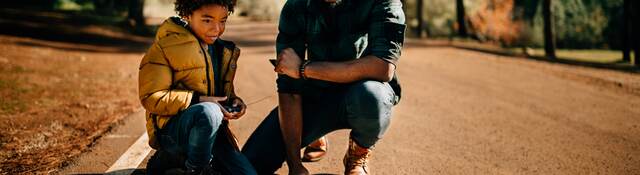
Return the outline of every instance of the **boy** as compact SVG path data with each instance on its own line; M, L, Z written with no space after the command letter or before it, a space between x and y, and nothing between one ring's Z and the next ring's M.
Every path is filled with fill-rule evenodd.
M175 9L180 17L170 17L159 27L155 41L141 61L139 76L139 96L142 104L146 110L147 126L151 146L157 150L147 165L147 174L163 174L167 170L179 174L215 174L221 172L227 174L256 174L250 163L238 150L237 143L228 127L228 121L242 117L247 109L241 98L235 94L233 82L240 50L231 42L219 39L225 29L226 20L236 4L233 0L176 0Z

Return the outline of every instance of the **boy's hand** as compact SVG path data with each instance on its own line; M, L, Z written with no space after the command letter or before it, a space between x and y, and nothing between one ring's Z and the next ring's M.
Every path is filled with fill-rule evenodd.
M232 105L232 107L237 108L238 108L239 106L240 110L236 112L232 112L233 116L230 118L228 119L238 119L243 116L246 112L246 108L247 108L246 104L239 98L233 98Z
M287 48L282 50L280 54L277 57L277 63L275 67L274 71L281 74L284 74L292 78L296 79L300 78L300 76L299 69L302 63L302 60L292 48Z
M233 119L237 119L238 117L233 116L236 114L228 112L221 103L225 102L227 99L226 95L225 97L206 96L200 96L199 101L202 102L211 102L216 104L220 108L225 120Z
M222 102L227 100L227 97L226 96L224 97L206 96L200 96L199 99L200 102L211 102L215 103L220 104L219 102Z

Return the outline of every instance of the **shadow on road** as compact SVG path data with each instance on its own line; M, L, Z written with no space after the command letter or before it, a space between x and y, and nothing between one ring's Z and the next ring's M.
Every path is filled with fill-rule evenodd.
M109 172L103 173L86 173L70 174L73 175L146 175L146 169L143 169L140 168L136 169L126 169Z
M102 173L90 173L72 174L73 175L145 175L146 173L146 169L126 169L122 170L119 170L110 172ZM323 173L320 173L316 174L312 174L315 175L336 175L338 174Z
M636 67L628 63L623 62L619 61L611 62L600 63L577 61L575 59L569 58L560 57L556 59L549 59L545 57L537 56L527 55L520 53L516 53L500 48L492 46L487 47L469 46L459 43L448 41L428 41L410 40L405 43L407 48L414 47L433 47L431 48L449 47L473 51L497 55L504 56L500 58L521 58L552 63L556 63L577 66L587 67L619 71L631 73L640 73L640 67Z
M148 46L152 42L152 38L133 35L127 32L117 18L92 15L75 12L49 11L24 8L0 8L0 35L5 35L23 37L52 42L48 43L37 42L39 43L25 42L15 44L31 46L48 47L56 49L79 51L102 52L117 52L121 53L140 52L144 52ZM82 45L79 47L70 44L77 44Z

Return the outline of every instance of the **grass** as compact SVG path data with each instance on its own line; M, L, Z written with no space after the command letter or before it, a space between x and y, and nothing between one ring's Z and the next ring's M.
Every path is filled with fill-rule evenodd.
M574 61L586 62L593 63L600 63L604 64L611 63L617 63L622 61L622 55L621 51L613 50L605 50L591 49L583 50L561 49L556 50L556 54L558 58L563 59ZM532 56L539 57L544 57L545 55L544 49L540 48L527 48L527 53ZM512 50L517 50L522 51L522 49L509 49Z
M0 95L4 96L0 100L0 114L12 114L18 112L24 111L27 107L27 103L22 97L30 91L29 89L24 87L19 78L14 75L19 75L32 72L32 71L20 66L12 66L7 69L0 69L0 73L5 76L0 77Z
M54 5L54 9L62 10L77 11L83 11L94 10L95 8L94 4L89 2L89 1L69 0L58 0Z
M26 109L26 102L20 99L20 94L25 94L27 90L19 86L16 80L12 80L0 79L0 92L4 97L0 99L0 114L10 114L22 111Z
M566 62L583 63L587 65L615 65L625 67L632 67L634 54L631 55L632 61L631 63L622 62L622 51L616 50L594 49L556 49L556 55L559 62ZM535 58L545 58L544 48L531 48L527 47L526 50L520 47L513 47L507 48L503 47L498 43L480 43L475 40L467 38L450 38L454 46L463 48L511 56L527 56Z

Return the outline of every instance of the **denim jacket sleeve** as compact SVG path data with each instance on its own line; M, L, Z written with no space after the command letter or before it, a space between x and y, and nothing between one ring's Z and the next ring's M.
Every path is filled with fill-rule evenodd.
M405 24L405 17L402 8L402 4L400 0L375 0L379 2L374 3L374 6L371 12L371 22L369 28L369 41L371 49L373 55L395 65L401 54L401 50L403 45L406 25Z

